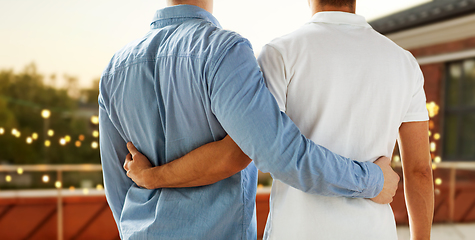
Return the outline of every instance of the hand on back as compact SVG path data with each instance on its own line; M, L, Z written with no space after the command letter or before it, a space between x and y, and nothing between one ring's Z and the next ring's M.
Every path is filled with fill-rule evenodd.
M385 157L381 157L374 162L374 163L378 165L381 169L383 173L384 177L384 181L383 190L375 197L370 199L377 203L383 204L387 204L392 202L397 190L400 178L398 174L393 170L390 164L391 162L389 158Z
M150 178L148 178L150 172L153 167L148 158L139 152L130 141L127 146L129 153L126 157L123 168L127 171L127 176L133 180L137 185L141 187L148 188Z

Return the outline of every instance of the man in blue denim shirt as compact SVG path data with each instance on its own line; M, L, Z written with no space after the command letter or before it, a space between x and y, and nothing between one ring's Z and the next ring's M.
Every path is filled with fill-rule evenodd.
M275 100L266 87L249 42L238 34L221 29L219 23L210 13L212 9L212 0L191 1L169 1L170 7L158 11L151 25L151 29L144 37L129 44L115 54L101 77L99 101L101 155L106 195L122 239L256 239L255 199L257 180L257 167L285 183L309 193L336 196L372 198L382 203L390 202L397 185L397 180L387 163L388 159L384 159L378 164L357 162L335 154L305 138L289 118L281 112ZM152 164L148 166L146 161L138 162L140 171L135 172L126 165L127 175L122 166L127 155L126 142L133 142L143 154L149 158ZM136 184L126 176L148 176L148 184ZM141 156L136 153L133 162ZM250 157L255 162L248 165ZM185 2L193 5L178 5Z

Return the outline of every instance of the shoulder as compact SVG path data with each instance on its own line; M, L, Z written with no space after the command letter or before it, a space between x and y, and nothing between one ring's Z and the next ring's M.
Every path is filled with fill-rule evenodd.
M289 48L289 46L294 46L296 45L294 44L302 41L307 37L309 33L307 29L307 25L304 25L299 28L291 32L276 38L275 38L267 44L266 43L266 47L271 47L280 52L282 52L287 48Z

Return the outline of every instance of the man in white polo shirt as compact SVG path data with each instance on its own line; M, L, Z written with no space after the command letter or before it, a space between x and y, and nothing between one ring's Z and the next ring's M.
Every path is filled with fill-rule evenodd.
M372 29L363 17L355 14L355 0L308 0L313 16L309 22L294 32L274 40L264 47L258 59L268 85L280 107L296 124L306 137L337 153L350 158L363 161L368 159L375 160L380 156L391 156L397 138L402 156L406 202L409 216L412 239L429 239L433 212L433 187L428 135L428 114L425 106L424 79L417 62L412 55ZM274 179L271 195L270 211L264 239L326 239L397 240L394 216L389 204L378 204L366 199L319 196L305 193Z

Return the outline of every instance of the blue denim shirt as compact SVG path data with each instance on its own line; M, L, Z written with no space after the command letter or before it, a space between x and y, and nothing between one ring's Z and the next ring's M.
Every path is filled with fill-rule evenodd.
M275 100L266 87L249 42L238 34L222 29L216 19L208 12L196 6L180 5L159 10L155 16L149 32L143 37L129 44L115 54L101 77L99 101L100 109L100 143L106 195L122 239L256 239L255 199L257 180L257 167L264 172L269 172L277 179L306 192L331 196L364 197L374 197L381 191L384 180L380 168L372 163L360 163L337 155L305 138L289 118L281 112ZM138 187L127 176L122 166L127 153L126 142L131 141L149 158L153 165L162 165L180 157L200 146L223 138L228 133L241 148L254 161L247 168L231 177L208 186L176 189L161 189L149 190Z

